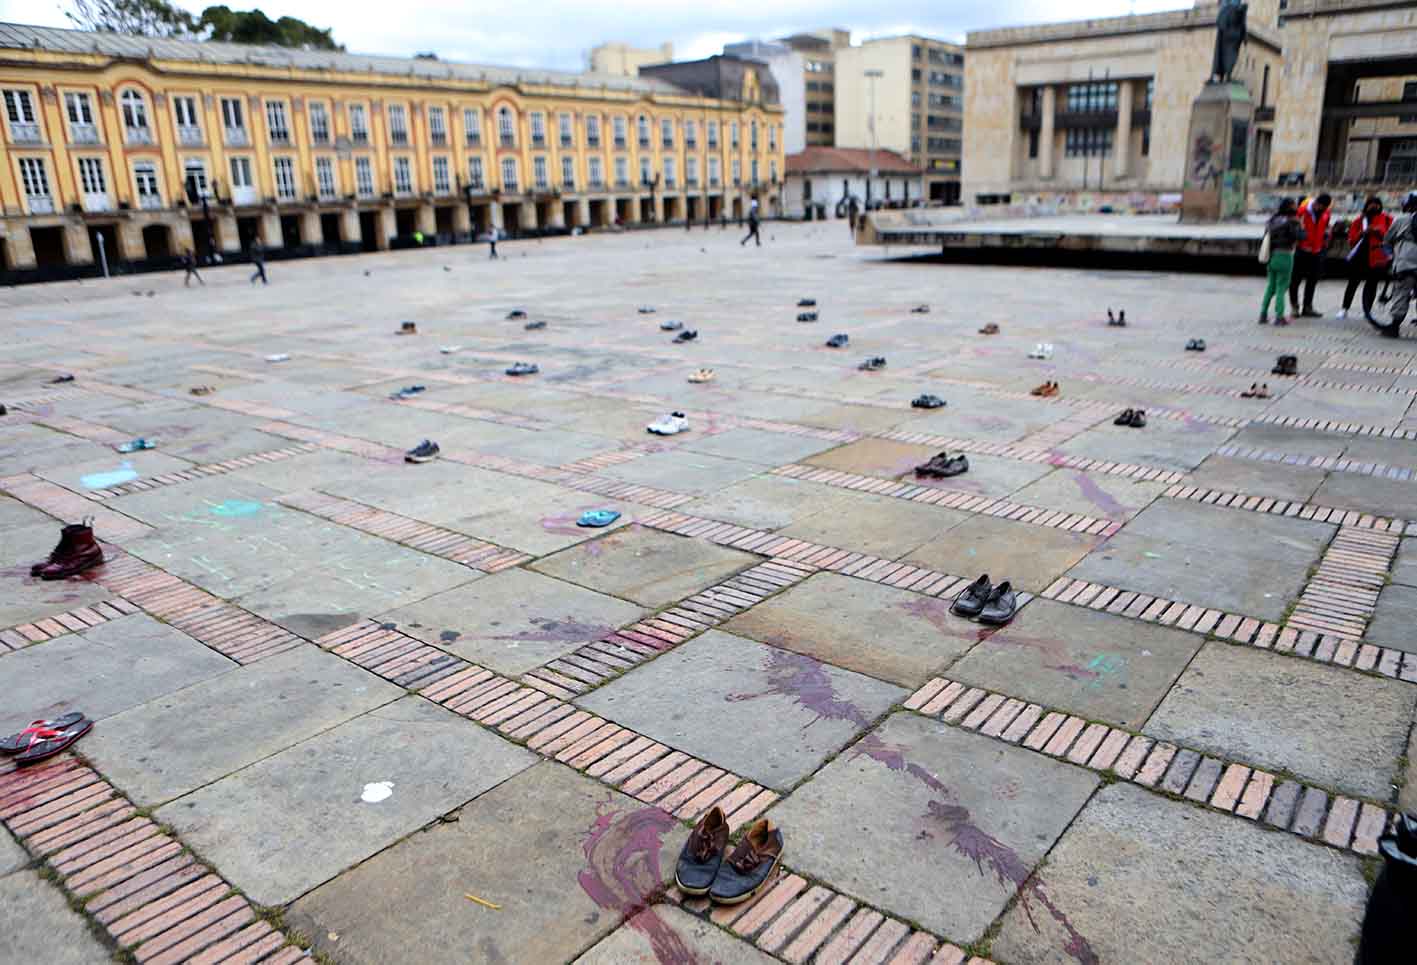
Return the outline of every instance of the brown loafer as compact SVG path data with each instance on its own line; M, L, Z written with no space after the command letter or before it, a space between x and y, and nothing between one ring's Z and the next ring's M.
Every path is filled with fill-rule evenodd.
M749 901L770 885L780 864L784 843L782 833L764 818L752 825L743 839L728 858L724 860L711 886L710 899L717 904L734 905Z
M675 882L680 891L687 895L700 896L708 893L720 869L728 841L729 829L721 808L713 807L701 820L691 832L676 865Z

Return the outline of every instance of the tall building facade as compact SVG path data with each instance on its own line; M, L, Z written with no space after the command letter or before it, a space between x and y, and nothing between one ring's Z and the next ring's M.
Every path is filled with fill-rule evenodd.
M831 146L835 144L835 118L836 52L850 47L850 32L836 28L819 30L799 33L781 38L778 42L800 55L801 61L804 121L804 141L806 146Z
M916 164L923 173L927 200L952 205L960 200L964 119L965 50L959 45L920 36L903 36L869 41L835 51L835 142L838 147L857 148L879 147L894 151Z
M605 43L592 48L588 56L588 68L591 73L628 77L637 77L641 66L673 61L674 48L672 43L666 42L654 48L638 48L622 43Z
M723 55L759 62L766 66L777 86L779 101L783 110L784 147L788 155L800 152L807 146L807 129L805 63L803 55L782 43L758 40L724 45Z
M6 108L0 133L0 263L9 278L85 268L98 258L138 264L165 260L191 247L201 256L240 252L258 238L269 251L381 250L419 233L429 240L465 240L493 228L513 233L737 215L755 195L770 209L777 199L770 183L786 164L780 135L781 111L755 83L740 85L732 97L707 96L652 77L625 78L116 35L0 24L0 92Z

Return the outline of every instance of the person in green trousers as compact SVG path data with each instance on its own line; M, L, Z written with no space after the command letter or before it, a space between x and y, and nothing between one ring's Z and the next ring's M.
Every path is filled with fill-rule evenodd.
M1267 263L1267 283L1262 302L1259 324L1269 324L1269 309L1272 299L1276 304L1275 324L1283 326L1289 324L1284 314L1285 300L1294 267L1295 249L1300 238L1301 230L1297 217L1297 207L1293 199L1287 198L1281 201L1277 211L1267 223L1266 230L1269 237L1269 259Z

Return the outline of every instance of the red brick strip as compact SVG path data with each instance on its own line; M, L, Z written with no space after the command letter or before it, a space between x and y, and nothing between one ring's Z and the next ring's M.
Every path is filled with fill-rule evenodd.
M282 505L320 517L483 572L492 573L520 565L531 560L531 556L468 536L349 500L316 492L307 492L281 496L277 501Z
M100 539L118 542L140 539L153 531L151 527L122 513L95 506L94 501L56 484L30 474L21 474L0 479L0 489L22 502L66 523L76 522L86 517L93 517L94 530Z
M147 965L183 962L255 961L275 951L287 962L311 958L280 931L258 918L256 909L219 875L186 853L179 839L143 815L88 765L66 754L22 770L7 762L0 764L0 820L36 860L41 860L67 895L132 958Z
M1322 789L1290 781L1276 789L1274 776L1242 762L1228 762L1119 728L1040 708L1019 728L1011 724L1026 721L1017 708L1022 702L937 677L927 682L903 703L907 709L1078 765L1254 821L1263 817L1268 824L1336 847L1366 855L1376 854L1377 840L1390 818L1383 804L1332 795ZM966 713L976 707L982 712Z
M1281 500L1252 495L1175 484L1164 493L1165 497L1207 503L1223 507L1338 524L1345 527L1401 534L1405 526L1404 521L1360 512L1315 504Z
M82 631L125 615L137 612L141 608L119 596L100 603L92 604L31 623L0 631L0 653L18 649L70 633Z
M1323 632L1278 624L1176 601L1161 599L1116 587L1063 576L1043 591L1042 598L1075 605L1085 605L1089 608L1152 622L1160 622L1230 642L1410 682L1417 682L1417 655L1364 643L1359 640L1329 631Z
M1379 594L1384 585L1399 543L1399 536L1357 527L1343 527L1338 531L1300 597L1287 623L1289 627L1360 641L1376 608Z

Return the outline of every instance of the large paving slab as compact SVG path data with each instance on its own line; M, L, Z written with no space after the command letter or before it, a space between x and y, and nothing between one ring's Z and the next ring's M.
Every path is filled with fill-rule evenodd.
M1417 587L1394 584L1383 589L1379 598L1376 611L1364 637L1366 642L1417 654L1417 615Z
M1212 641L1201 650L1145 727L1146 734L1272 770L1280 769L1343 792L1385 799L1397 777L1417 697L1411 685Z
M1025 881L1100 782L1096 775L1034 753L915 715L900 713L825 767L768 815L783 829L786 841L785 861L793 867L958 942L976 942Z
M111 952L93 934L86 919L70 907L61 891L35 871L22 871L0 878L0 961L18 964L29 963L49 965L105 965L113 960Z
M915 565L971 578L987 573L996 584L1009 580L1017 589L1038 593L1103 543L1102 538L1058 529L1031 526L988 516L975 516L948 531L920 545L905 558Z
M1352 962L1367 891L1360 860L1355 856L1264 829L1254 823L1167 799L1123 782L1104 787L1087 805L1052 851L1037 883L1006 915L992 946L993 958L1022 965L1073 965L1077 962L1164 962L1179 965L1256 961L1342 965Z
M990 634L948 670L951 679L1030 700L1087 718L1136 729L1141 727L1201 646L1204 639L1196 634L1040 599L1023 608L1011 624Z
M929 447L873 438L867 438L846 444L804 460L808 464L823 468L878 477L897 477L913 472L914 467L927 461L936 452Z
M914 689L980 640L982 627L950 613L950 602L824 571L729 620L724 629L771 645L813 657L821 661Z
M1061 452L1121 463L1132 463L1181 470L1190 470L1201 464L1213 450L1227 441L1233 430L1199 423L1154 419L1142 430L1114 426L1110 419L1058 446Z
M1310 502L1326 476L1323 470L1296 467L1274 462L1216 456L1210 456L1188 476L1187 485L1223 491L1265 496L1295 502Z
M887 558L896 558L919 546L927 540L948 538L945 534L970 518L964 513L925 504L882 496L846 493L849 499L794 522L778 531L780 535Z
M679 507L685 513L751 528L777 530L816 513L832 510L842 513L851 505L854 494L780 476L760 476L730 486Z
M704 541L688 539L637 526L633 526L569 548L539 561L532 568L542 573L645 606L657 608L668 605L722 580L757 561L756 557Z
M1119 521L1130 519L1147 506L1167 488L1163 483L1137 481L1124 477L1072 469L1058 469L1015 492L1011 498L1022 504Z
M82 632L5 655L0 661L0 692L5 695L0 731L10 733L35 720L78 710L97 721L161 696L234 670L238 665L183 633L143 614L133 614Z
M404 691L338 657L311 646L304 646L157 698L109 718L84 741L83 751L101 772L141 806L156 805L193 790L404 695Z
M771 965L777 960L705 919L695 917L672 905L661 904L645 909L575 960L574 965L661 965L667 957L688 962L739 963L746 965Z
M404 632L452 651L480 665L504 674L521 674L576 649L638 619L646 611L640 606L529 570L513 569L434 595L409 606L383 614L378 619L397 624Z
M1417 518L1417 482L1378 478L1356 473L1335 472L1330 474L1315 493L1313 501L1322 505L1357 510L1383 516L1405 519Z
M578 701L584 708L676 748L773 788L790 788L865 729L908 691L822 662L813 657L713 630L630 672Z
M25 866L30 860L28 853L8 834L0 834L0 876L4 876Z
M260 904L285 904L531 765L535 756L418 697L407 697L341 725L173 801L156 812L184 841L219 867L230 882ZM382 799L367 786L388 783L392 792Z
M468 962L567 962L610 932L668 880L687 830L671 817L550 761L522 772L454 813L453 820L424 829L304 897L289 911L289 923L315 940L316 949L351 965L405 961L413 948L420 963L462 965ZM463 897L470 894L500 906L490 910ZM692 941L692 932L675 928Z

